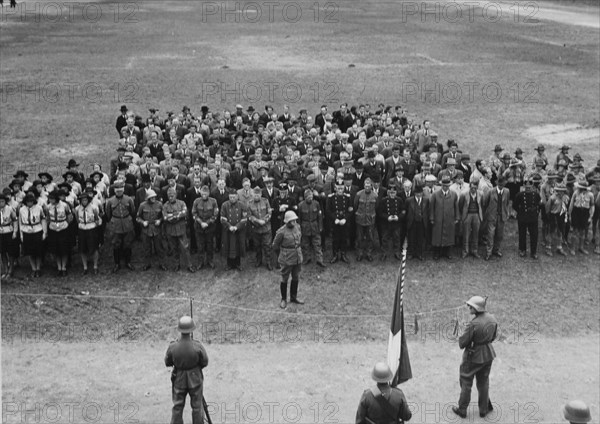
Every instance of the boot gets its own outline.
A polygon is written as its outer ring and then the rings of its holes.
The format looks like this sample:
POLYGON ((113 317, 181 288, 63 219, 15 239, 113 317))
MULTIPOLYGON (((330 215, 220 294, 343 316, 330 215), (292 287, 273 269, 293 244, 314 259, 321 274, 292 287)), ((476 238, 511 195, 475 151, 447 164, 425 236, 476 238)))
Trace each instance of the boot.
POLYGON ((580 237, 579 240, 579 252, 583 253, 585 255, 589 255, 589 252, 584 248, 584 244, 585 242, 584 237, 580 237))
POLYGON ((120 249, 113 249, 113 256, 115 265, 112 271, 113 273, 117 272, 120 268, 120 249))
POLYGON ((330 261, 331 264, 333 264, 337 262, 340 258, 340 256, 339 251, 338 253, 334 253, 332 259, 330 261))

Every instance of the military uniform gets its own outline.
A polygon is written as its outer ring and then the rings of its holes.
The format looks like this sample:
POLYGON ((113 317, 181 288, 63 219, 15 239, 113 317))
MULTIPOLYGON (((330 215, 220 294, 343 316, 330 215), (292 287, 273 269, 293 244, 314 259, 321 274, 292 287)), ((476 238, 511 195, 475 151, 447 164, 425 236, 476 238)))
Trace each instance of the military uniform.
POLYGON ((301 246, 302 233, 299 225, 295 224, 291 229, 285 224, 277 231, 273 244, 273 250, 278 256, 278 262, 281 266, 281 272, 282 280, 280 284, 280 289, 282 301, 287 301, 287 281, 291 274, 290 298, 292 302, 297 299, 297 294, 299 279, 303 257, 301 246))
POLYGON ((403 423, 410 420, 412 416, 410 409, 404 394, 401 389, 388 387, 382 392, 377 386, 370 389, 365 390, 361 398, 356 415, 355 424, 394 424, 403 423))
POLYGON ((372 259, 371 255, 374 249, 375 231, 375 223, 377 203, 377 195, 372 191, 368 193, 362 189, 355 197, 354 202, 356 228, 356 232, 358 256, 357 260, 361 260, 366 250, 367 259, 372 259))
POLYGON ((401 240, 401 231, 405 220, 406 210, 404 202, 402 198, 397 196, 392 197, 388 196, 383 199, 379 208, 379 214, 383 222, 382 249, 385 257, 387 251, 391 248, 395 256, 399 258, 400 251, 402 247, 400 244, 401 240))
POLYGON ((192 214, 194 222, 194 228, 197 246, 200 258, 199 269, 208 264, 211 268, 214 267, 213 261, 215 237, 216 223, 219 217, 219 209, 216 198, 208 197, 205 201, 201 196, 194 201, 192 208, 192 214), (203 228, 202 224, 206 224, 206 227, 203 228))
POLYGON ((143 256, 146 262, 145 269, 149 269, 153 261, 153 249, 160 267, 164 267, 164 251, 161 237, 162 233, 160 225, 161 225, 163 216, 162 214, 163 206, 161 202, 157 199, 152 203, 146 200, 140 204, 137 215, 137 222, 141 224, 141 232, 143 248, 143 256), (148 226, 144 226, 144 222, 147 222, 148 226))
POLYGON ((247 209, 239 200, 234 203, 230 200, 223 203, 221 211, 222 235, 222 253, 227 259, 228 269, 235 268, 241 270, 241 259, 245 254, 246 250, 245 246, 246 234, 247 209), (230 231, 231 227, 237 227, 235 232, 230 231))
POLYGON ((541 203, 541 195, 531 187, 530 191, 519 192, 515 197, 513 204, 513 208, 517 213, 519 240, 519 252, 522 257, 526 254, 526 242, 527 232, 529 232, 530 238, 530 253, 532 258, 537 258, 538 234, 538 219, 541 203))
POLYGON ((306 259, 306 263, 310 262, 310 257, 308 253, 312 245, 315 261, 319 264, 323 265, 323 254, 321 244, 321 232, 323 228, 323 215, 320 205, 317 200, 312 199, 311 203, 305 200, 299 204, 298 209, 299 222, 301 227, 302 235, 301 241, 303 253, 306 259))
POLYGON ((351 207, 351 196, 347 193, 343 193, 340 195, 333 193, 328 196, 326 212, 330 222, 332 238, 332 248, 334 259, 338 260, 341 258, 346 260, 345 253, 347 249, 348 239, 348 231, 351 212, 349 210, 351 207))
POLYGON ((206 351, 200 342, 187 337, 183 337, 180 340, 172 342, 168 347, 165 358, 165 365, 168 367, 174 366, 172 377, 172 392, 173 404, 171 424, 183 424, 183 412, 186 397, 189 393, 192 412, 192 424, 203 424, 204 420, 203 401, 203 376, 202 369, 208 365, 208 357, 206 351))
POLYGON ((491 403, 489 399, 489 376, 493 361, 496 356, 495 352, 491 343, 496 339, 497 326, 497 322, 494 316, 486 312, 478 313, 469 323, 464 332, 459 338, 459 348, 464 349, 462 362, 460 366, 460 383, 461 391, 458 408, 461 413, 465 414, 470 402, 473 379, 477 378, 478 399, 479 413, 485 415, 490 410, 491 403))
MULTIPOLYGON (((271 245, 272 241, 271 228, 271 218, 272 210, 267 199, 261 197, 258 201, 252 200, 248 203, 248 216, 252 226, 252 236, 254 240, 254 247, 256 250, 256 267, 260 266, 264 262, 266 262, 267 268, 271 269, 271 245), (258 221, 265 221, 262 224, 258 221)), ((258 187, 259 192, 262 193, 258 187)))
POLYGON ((162 212, 165 225, 165 234, 169 243, 174 250, 177 263, 177 269, 179 269, 183 258, 184 267, 191 271, 191 259, 189 249, 189 244, 186 233, 187 206, 182 200, 176 199, 174 202, 168 201, 164 203, 162 212))
POLYGON ((131 248, 134 238, 133 216, 135 216, 135 211, 134 202, 132 198, 126 195, 119 197, 115 195, 108 199, 106 205, 106 217, 108 222, 107 227, 112 234, 111 241, 113 248, 113 255, 116 266, 119 266, 121 257, 124 259, 129 266, 131 259, 131 248))

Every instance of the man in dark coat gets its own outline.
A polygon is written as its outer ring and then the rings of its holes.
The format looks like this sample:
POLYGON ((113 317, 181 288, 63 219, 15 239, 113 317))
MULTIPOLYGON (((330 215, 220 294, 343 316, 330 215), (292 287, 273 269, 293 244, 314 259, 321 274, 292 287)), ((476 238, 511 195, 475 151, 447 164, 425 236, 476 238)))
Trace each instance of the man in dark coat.
POLYGON ((391 387, 389 383, 393 379, 393 374, 388 365, 382 362, 375 364, 371 374, 372 378, 378 385, 364 391, 357 410, 355 424, 362 424, 404 423, 408 421, 413 417, 403 391, 395 387, 391 387))
POLYGON ((165 362, 167 367, 174 367, 171 375, 173 404, 171 423, 183 423, 183 412, 186 397, 189 393, 192 412, 192 424, 202 424, 204 420, 203 399, 203 376, 202 369, 208 365, 208 357, 206 351, 200 342, 191 338, 190 334, 195 328, 195 324, 192 318, 188 316, 184 316, 179 319, 178 329, 181 334, 180 340, 171 342, 166 353, 165 362))
POLYGON ((223 203, 221 210, 222 238, 222 253, 227 259, 227 270, 236 269, 242 272, 241 259, 245 255, 247 212, 246 206, 238 200, 238 193, 234 189, 230 189, 229 194, 229 199, 223 203))
POLYGON ((455 192, 449 189, 451 182, 450 176, 445 175, 442 180, 442 189, 436 191, 431 195, 430 202, 429 219, 432 226, 432 245, 434 248, 434 259, 438 259, 441 254, 451 260, 450 247, 454 245, 455 237, 455 229, 456 225, 459 221, 458 196, 455 192))
POLYGON ((459 348, 464 349, 462 362, 460 368, 460 382, 461 392, 457 407, 452 408, 453 412, 462 418, 466 418, 471 396, 471 390, 474 378, 477 378, 479 416, 483 418, 493 409, 489 396, 489 377, 493 360, 496 356, 492 343, 495 339, 497 334, 497 322, 494 316, 486 312, 486 299, 479 296, 474 296, 466 302, 473 317, 467 326, 464 332, 459 338, 459 348))
POLYGON ((423 186, 417 185, 414 190, 414 195, 406 199, 408 243, 408 252, 409 258, 415 257, 422 261, 424 252, 425 243, 425 239, 427 232, 429 213, 429 199, 423 196, 423 186))
POLYGON ((126 106, 127 105, 122 105, 120 109, 121 113, 117 118, 116 121, 116 129, 119 135, 120 138, 121 135, 121 129, 127 125, 127 114, 128 110, 126 106))

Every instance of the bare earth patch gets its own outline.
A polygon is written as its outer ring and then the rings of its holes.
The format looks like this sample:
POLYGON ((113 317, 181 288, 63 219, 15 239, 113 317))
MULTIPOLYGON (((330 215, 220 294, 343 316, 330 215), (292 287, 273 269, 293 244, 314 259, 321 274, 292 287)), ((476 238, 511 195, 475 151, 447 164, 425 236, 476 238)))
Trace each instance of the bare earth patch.
POLYGON ((597 146, 600 145, 600 127, 587 128, 579 124, 573 123, 565 124, 551 124, 529 127, 523 134, 524 136, 535 139, 537 142, 552 146, 560 147, 564 144, 572 146, 585 143, 596 142, 597 146))
MULTIPOLYGON (((213 423, 352 423, 362 391, 373 384, 368 377, 373 363, 385 357, 386 343, 353 344, 343 340, 328 345, 305 340, 300 342, 226 345, 207 345, 209 365, 205 372, 205 396, 211 407, 213 423)), ((12 384, 3 386, 3 403, 58 403, 66 414, 68 401, 84 405, 97 402, 103 412, 99 423, 114 422, 114 403, 121 405, 121 423, 126 412, 133 413, 134 409, 123 410, 126 404, 135 404, 135 414, 129 417, 144 423, 168 423, 171 407, 169 374, 162 361, 168 342, 160 343, 40 343, 15 340, 11 343, 3 341, 3 380, 12 384), (44 373, 32 363, 44 364, 44 373)), ((593 418, 598 416, 599 392, 599 337, 595 336, 556 339, 535 337, 509 343, 494 343, 498 356, 492 369, 490 392, 496 411, 485 420, 478 417, 475 387, 468 422, 531 423, 563 423, 560 408, 568 399, 582 398, 590 405, 593 418)), ((401 386, 412 405, 414 423, 436 423, 457 422, 450 409, 457 402, 459 391, 458 374, 461 352, 455 342, 443 339, 436 344, 434 333, 426 341, 409 343, 414 378, 401 386)), ((20 414, 6 415, 6 423, 22 422, 20 414)), ((189 423, 189 408, 183 418, 189 423)))

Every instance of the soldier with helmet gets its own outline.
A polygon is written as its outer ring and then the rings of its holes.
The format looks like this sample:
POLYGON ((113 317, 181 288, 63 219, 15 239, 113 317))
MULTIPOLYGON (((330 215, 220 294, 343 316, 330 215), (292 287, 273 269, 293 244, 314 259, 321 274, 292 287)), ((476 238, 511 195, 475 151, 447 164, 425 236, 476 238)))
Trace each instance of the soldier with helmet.
POLYGON ((178 424, 183 423, 183 413, 186 397, 189 393, 192 412, 192 424, 203 424, 204 420, 203 399, 203 374, 202 369, 208 365, 208 358, 206 350, 199 341, 192 339, 191 334, 196 327, 192 317, 184 316, 179 319, 177 328, 182 336, 176 341, 171 342, 167 350, 165 358, 165 365, 173 368, 171 379, 173 406, 172 411, 171 424, 178 424))
POLYGON ((563 414, 565 419, 571 424, 583 424, 587 423, 591 420, 591 416, 589 407, 583 401, 579 400, 574 400, 568 402, 562 409, 563 414))
POLYGON ((464 349, 460 372, 460 382, 461 392, 457 407, 452 407, 453 412, 462 418, 466 418, 471 396, 471 389, 475 377, 477 381, 479 415, 483 418, 493 409, 489 396, 489 377, 493 361, 496 356, 492 343, 497 335, 497 322, 494 316, 486 311, 487 298, 479 296, 473 296, 466 303, 469 308, 470 314, 474 315, 473 319, 468 323, 463 333, 459 338, 459 348, 464 349))
POLYGON ((283 309, 287 307, 287 290, 288 280, 291 275, 290 299, 290 303, 303 304, 305 303, 297 298, 300 271, 303 260, 301 245, 301 241, 302 237, 300 225, 297 223, 298 217, 294 211, 286 211, 284 218, 284 224, 277 232, 273 242, 273 250, 278 257, 278 262, 281 267, 281 273, 282 279, 280 285, 281 301, 279 306, 283 309))
POLYGON ((403 423, 408 421, 413 417, 404 394, 401 390, 395 387, 391 387, 389 383, 393 378, 393 374, 387 363, 380 362, 375 364, 371 374, 372 379, 376 382, 376 386, 369 389, 365 390, 360 400, 356 415, 356 424, 372 424, 403 423))

